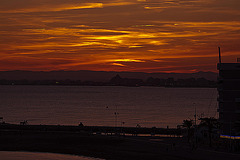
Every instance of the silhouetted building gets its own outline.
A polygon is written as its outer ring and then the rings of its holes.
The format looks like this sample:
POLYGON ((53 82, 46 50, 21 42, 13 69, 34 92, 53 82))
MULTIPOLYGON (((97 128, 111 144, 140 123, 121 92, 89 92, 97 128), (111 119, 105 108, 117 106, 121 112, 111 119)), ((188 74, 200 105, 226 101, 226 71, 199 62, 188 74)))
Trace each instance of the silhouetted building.
POLYGON ((221 60, 217 67, 218 67, 219 72, 218 84, 218 88, 219 98, 218 96, 219 107, 218 112, 219 110, 219 119, 222 124, 222 128, 221 133, 222 136, 232 137, 236 137, 240 136, 240 63, 221 63, 221 60))

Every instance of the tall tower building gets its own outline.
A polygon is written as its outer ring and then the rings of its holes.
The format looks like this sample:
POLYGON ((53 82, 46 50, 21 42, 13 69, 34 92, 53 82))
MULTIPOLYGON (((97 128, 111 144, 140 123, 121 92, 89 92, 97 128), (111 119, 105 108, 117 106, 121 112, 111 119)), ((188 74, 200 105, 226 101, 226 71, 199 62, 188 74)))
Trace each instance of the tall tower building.
POLYGON ((240 133, 240 65, 239 60, 238 58, 238 63, 221 63, 221 56, 219 55, 220 58, 217 67, 219 71, 218 84, 218 92, 219 96, 218 97, 219 107, 218 112, 219 110, 219 119, 222 124, 222 128, 221 133, 222 136, 233 137, 238 137, 239 139, 240 133))

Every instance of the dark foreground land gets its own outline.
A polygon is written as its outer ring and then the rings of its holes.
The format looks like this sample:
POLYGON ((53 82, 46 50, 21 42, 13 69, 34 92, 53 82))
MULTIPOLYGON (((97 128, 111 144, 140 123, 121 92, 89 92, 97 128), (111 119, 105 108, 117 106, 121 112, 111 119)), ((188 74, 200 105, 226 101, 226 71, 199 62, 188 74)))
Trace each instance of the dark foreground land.
MULTIPOLYGON (((211 149, 207 149, 199 148, 193 151, 190 146, 186 143, 184 138, 178 137, 165 137, 149 136, 145 137, 133 135, 125 136, 103 135, 93 134, 82 127, 70 127, 70 128, 62 126, 39 126, 1 125, 0 128, 0 150, 5 151, 29 151, 46 152, 70 154, 87 156, 113 160, 153 159, 174 160, 207 160, 211 159, 226 160, 230 159, 233 160, 240 160, 240 154, 221 152, 211 149)), ((106 127, 94 127, 99 129, 106 130, 106 127)), ((93 127, 89 127, 88 129, 93 127)))

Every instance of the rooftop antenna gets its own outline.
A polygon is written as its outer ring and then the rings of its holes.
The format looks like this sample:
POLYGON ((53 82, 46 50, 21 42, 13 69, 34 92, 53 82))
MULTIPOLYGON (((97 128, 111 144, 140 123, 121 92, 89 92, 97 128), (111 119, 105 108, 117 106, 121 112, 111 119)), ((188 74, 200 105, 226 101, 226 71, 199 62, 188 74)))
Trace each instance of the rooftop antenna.
POLYGON ((221 54, 220 47, 218 47, 219 53, 219 62, 221 65, 221 54))

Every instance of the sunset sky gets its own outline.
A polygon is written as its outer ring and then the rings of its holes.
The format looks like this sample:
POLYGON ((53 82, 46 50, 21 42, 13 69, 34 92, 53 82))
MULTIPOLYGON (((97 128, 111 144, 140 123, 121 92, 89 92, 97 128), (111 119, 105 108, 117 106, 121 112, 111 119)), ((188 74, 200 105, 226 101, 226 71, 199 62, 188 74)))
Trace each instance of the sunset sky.
POLYGON ((181 72, 216 71, 216 64, 218 60, 218 51, 217 47, 221 46, 223 58, 222 62, 236 62, 236 58, 240 56, 240 0, 110 0, 10 0, 0 0, 0 71, 13 70, 28 70, 39 71, 62 70, 79 70, 112 71, 151 72, 181 72))

